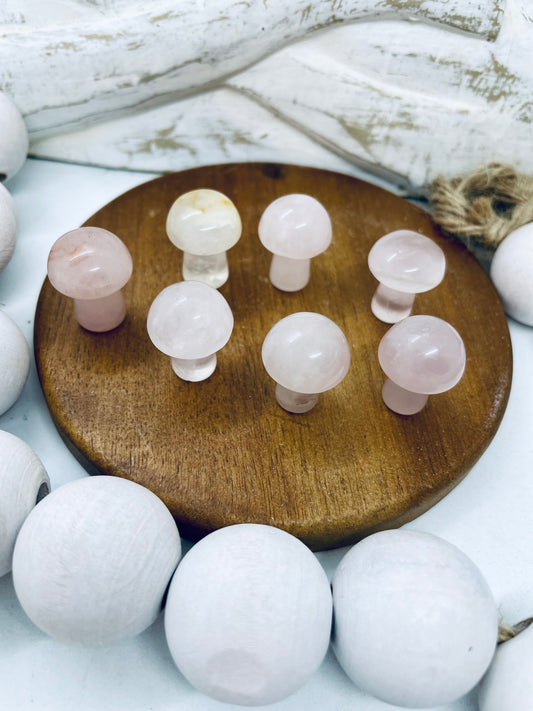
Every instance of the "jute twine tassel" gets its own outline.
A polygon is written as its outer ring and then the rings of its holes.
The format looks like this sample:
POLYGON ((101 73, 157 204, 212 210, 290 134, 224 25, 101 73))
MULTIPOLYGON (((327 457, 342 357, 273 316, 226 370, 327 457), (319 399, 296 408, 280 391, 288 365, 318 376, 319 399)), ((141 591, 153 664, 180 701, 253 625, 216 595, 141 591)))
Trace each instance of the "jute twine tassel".
POLYGON ((492 253, 504 238, 515 229, 533 220, 533 176, 517 174, 512 166, 496 163, 490 163, 475 170, 465 177, 450 179, 438 178, 432 185, 430 197, 435 222, 446 232, 459 238, 472 252, 479 245, 492 253))

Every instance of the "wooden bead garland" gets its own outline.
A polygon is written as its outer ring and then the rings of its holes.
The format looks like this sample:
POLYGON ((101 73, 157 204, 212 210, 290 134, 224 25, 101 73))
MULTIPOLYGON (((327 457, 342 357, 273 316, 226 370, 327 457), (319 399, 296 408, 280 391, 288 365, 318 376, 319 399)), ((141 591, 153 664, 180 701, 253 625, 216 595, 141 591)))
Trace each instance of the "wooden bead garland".
POLYGON ((79 479, 62 486, 44 499, 27 517, 18 536, 13 557, 13 578, 16 594, 23 609, 33 622, 45 632, 61 641, 88 646, 101 646, 138 634, 152 624, 160 612, 165 591, 181 555, 181 544, 178 530, 170 513, 160 499, 147 489, 127 480, 109 476, 97 476, 79 479))
POLYGON ((10 433, 0 430, 0 530, 2 534, 0 538, 0 577, 11 570, 13 551, 17 535, 28 514, 33 508, 50 490, 50 481, 47 473, 41 461, 30 447, 21 439, 10 433))

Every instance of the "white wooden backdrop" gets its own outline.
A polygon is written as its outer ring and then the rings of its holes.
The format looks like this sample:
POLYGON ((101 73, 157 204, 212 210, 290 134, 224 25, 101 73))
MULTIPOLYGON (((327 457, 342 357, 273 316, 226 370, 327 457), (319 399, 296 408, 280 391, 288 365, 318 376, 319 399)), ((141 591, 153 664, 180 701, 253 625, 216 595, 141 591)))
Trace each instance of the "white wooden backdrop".
POLYGON ((345 170, 361 165, 410 194, 424 194, 436 175, 460 175, 491 159, 513 163, 519 171, 533 174, 533 0, 197 0, 0 0, 0 88, 12 97, 26 117, 33 155, 75 162, 153 171, 173 171, 204 163, 240 160, 281 160, 345 170))

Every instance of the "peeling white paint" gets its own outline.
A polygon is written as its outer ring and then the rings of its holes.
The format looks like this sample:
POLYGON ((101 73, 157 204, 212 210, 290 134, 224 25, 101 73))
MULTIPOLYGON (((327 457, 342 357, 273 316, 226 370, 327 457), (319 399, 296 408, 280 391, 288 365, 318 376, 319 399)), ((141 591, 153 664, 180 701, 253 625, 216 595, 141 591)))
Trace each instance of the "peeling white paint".
POLYGON ((157 0, 147 5, 135 0, 43 0, 5 0, 0 6, 0 87, 12 96, 25 116, 30 132, 32 152, 39 156, 152 171, 174 170, 210 161, 285 159, 332 168, 362 166, 422 193, 438 174, 456 175, 489 160, 509 161, 525 172, 533 172, 533 153, 530 148, 533 117, 533 21, 526 12, 531 0, 448 0, 359 0, 231 2, 222 6, 213 0, 196 3, 157 0), (54 21, 41 22, 45 7, 54 21))

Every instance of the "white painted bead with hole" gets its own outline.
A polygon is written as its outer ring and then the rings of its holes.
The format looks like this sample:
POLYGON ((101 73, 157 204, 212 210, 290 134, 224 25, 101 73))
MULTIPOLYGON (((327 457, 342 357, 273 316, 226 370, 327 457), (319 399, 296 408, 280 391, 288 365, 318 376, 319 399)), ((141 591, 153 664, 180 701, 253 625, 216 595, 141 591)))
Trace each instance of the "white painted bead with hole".
POLYGON ((281 700, 298 690, 319 667, 328 649, 332 609, 330 586, 324 571, 312 552, 295 537, 274 527, 258 524, 238 524, 217 530, 196 544, 183 559, 171 583, 165 611, 165 629, 170 651, 178 668, 193 686, 209 696, 220 701, 248 706, 267 704, 281 700))
POLYGON ((17 234, 17 222, 15 212, 13 199, 7 189, 0 183, 0 273, 7 266, 14 252, 17 234))
POLYGON ((30 362, 30 356, 29 347, 22 332, 15 322, 5 313, 0 310, 0 415, 7 411, 18 399, 21 394, 29 374, 30 362))
POLYGON ((478 695, 480 711, 531 711, 533 696, 533 625, 530 626, 512 639, 499 645, 492 663, 480 686, 478 695))
POLYGON ((506 314, 516 320, 526 325, 533 326, 533 221, 520 227, 509 234, 497 248, 492 260, 490 268, 490 276, 501 300, 506 314))
POLYGON ((18 437, 10 433, 0 430, 0 577, 11 571, 14 545, 18 533, 27 516, 37 503, 50 492, 50 481, 47 473, 42 463, 31 447, 18 437))
POLYGON ((0 145, 0 182, 5 179, 9 179, 19 171, 26 159, 28 151, 29 141, 28 134, 24 120, 19 110, 8 96, 4 93, 0 91, 0 124, 2 131, 0 145))
POLYGON ((455 546, 433 535, 410 530, 391 530, 372 535, 352 547, 339 564, 332 583, 335 622, 332 640, 333 649, 341 665, 352 681, 364 691, 390 704, 411 708, 427 708, 451 703, 471 690, 478 682, 491 662, 497 640, 498 620, 496 606, 487 583, 473 562, 455 546))
POLYGON ((177 527, 168 509, 158 497, 147 489, 131 481, 111 476, 94 476, 73 481, 57 489, 44 499, 28 516, 17 538, 13 559, 13 581, 19 602, 30 619, 45 632, 60 641, 87 646, 103 646, 140 633, 154 622, 161 609, 164 594, 181 554, 181 544, 177 527))

